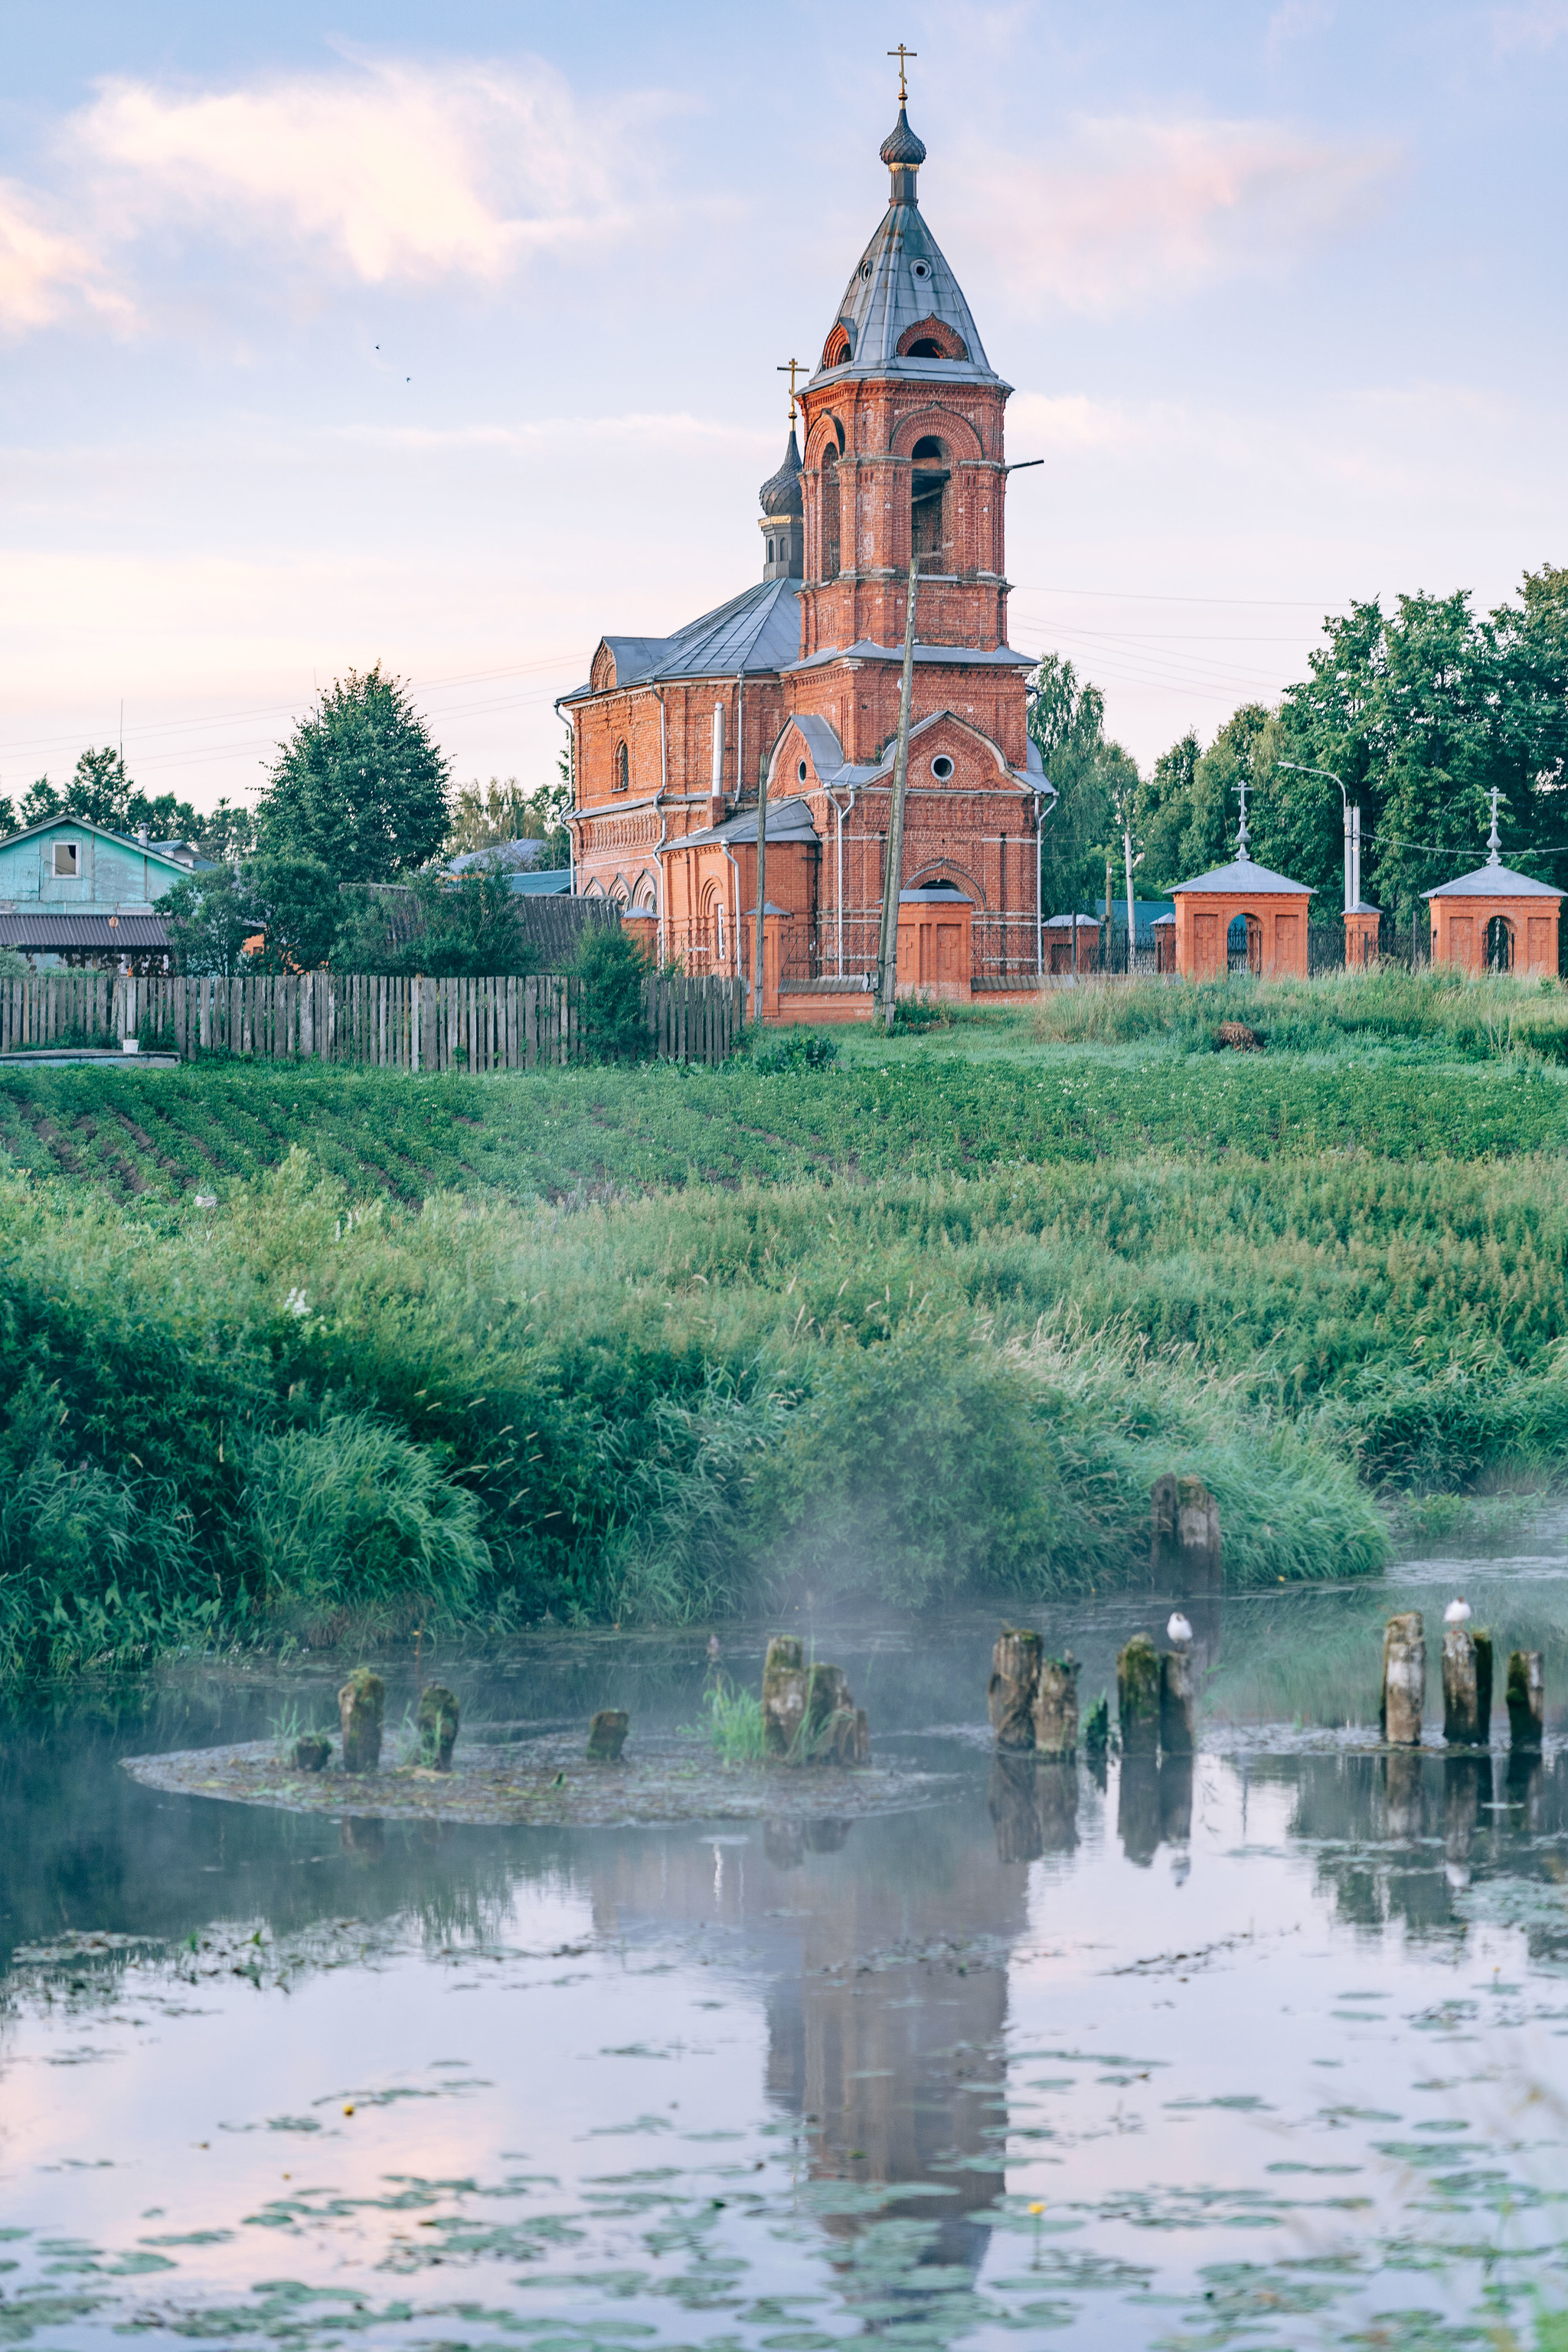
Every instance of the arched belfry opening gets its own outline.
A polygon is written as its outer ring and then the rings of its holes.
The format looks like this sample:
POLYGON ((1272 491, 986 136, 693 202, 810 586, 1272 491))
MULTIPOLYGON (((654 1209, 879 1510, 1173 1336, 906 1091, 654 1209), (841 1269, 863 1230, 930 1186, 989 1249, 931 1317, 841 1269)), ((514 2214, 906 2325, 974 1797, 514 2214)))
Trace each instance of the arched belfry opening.
POLYGON ((952 472, 948 446, 939 437, 927 436, 915 442, 910 467, 911 551, 922 573, 944 574, 952 572, 952 472))
POLYGON ((837 579, 840 570, 840 492, 838 470, 839 459, 837 447, 831 442, 823 452, 820 471, 819 506, 822 554, 821 577, 826 581, 837 579))

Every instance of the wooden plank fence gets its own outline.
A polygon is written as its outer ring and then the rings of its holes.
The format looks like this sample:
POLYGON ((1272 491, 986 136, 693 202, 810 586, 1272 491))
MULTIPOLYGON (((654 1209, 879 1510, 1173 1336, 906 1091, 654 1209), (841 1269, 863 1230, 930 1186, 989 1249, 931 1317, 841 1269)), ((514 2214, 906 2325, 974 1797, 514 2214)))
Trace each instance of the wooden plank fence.
MULTIPOLYGON (((0 981, 0 1054, 72 1046, 117 1048, 127 1036, 190 1059, 216 1053, 262 1060, 311 1059, 426 1073, 462 1068, 479 1074, 565 1065, 580 1057, 581 981, 560 975, 468 979, 405 978, 320 972, 302 975, 141 978, 71 971, 0 981)), ((644 982, 644 1008, 654 1052, 662 1058, 718 1064, 733 1049, 744 1023, 745 990, 741 980, 675 974, 644 982)))

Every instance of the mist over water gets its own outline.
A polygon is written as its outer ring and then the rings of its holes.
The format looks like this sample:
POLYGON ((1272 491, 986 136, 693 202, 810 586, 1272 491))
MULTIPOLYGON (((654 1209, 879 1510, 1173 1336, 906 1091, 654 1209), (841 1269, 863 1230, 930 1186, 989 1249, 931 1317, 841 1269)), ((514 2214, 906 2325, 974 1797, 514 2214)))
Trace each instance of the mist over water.
MULTIPOLYGON (((571 1830, 487 1829, 299 1815, 142 1787, 119 1759, 263 1736, 286 1706, 327 1719, 339 1672, 313 1664, 286 1677, 189 1669, 136 1689, 12 1710, 0 1748, 0 2338, 85 2347, 120 2339, 545 2347, 687 2345, 806 2352, 871 2334, 910 2345, 1186 2346, 1485 2342, 1464 2329, 1526 2319, 1528 2283, 1568 2304, 1568 2220, 1559 2200, 1568 2137, 1568 1570, 1550 1557, 1403 1569, 1377 1583, 1192 1603, 1203 1690, 1201 1752, 1188 1762, 1046 1765, 993 1755, 984 1698, 996 1614, 971 1611, 918 1623, 799 1622, 870 1712, 874 1755, 937 1775, 910 1811, 877 1819, 571 1830), (1540 1759, 1484 1754, 1441 1749, 1436 1628, 1456 1588, 1500 1643, 1545 1650, 1549 1738, 1540 1759), (1429 1725, 1419 1754, 1376 1750, 1380 1626, 1396 1606, 1426 1612, 1429 1725)), ((672 1635, 560 1634, 439 1666, 464 1700, 463 1749, 621 1705, 646 1736, 698 1720, 707 1631, 672 1635)), ((1132 1631, 1163 1632, 1168 1601, 1129 1595, 1020 1613, 1080 1657, 1087 1704, 1132 1631)), ((721 1633, 723 1670, 754 1686, 768 1628, 721 1633)), ((388 1669, 390 1721, 413 1694, 412 1661, 388 1669)))

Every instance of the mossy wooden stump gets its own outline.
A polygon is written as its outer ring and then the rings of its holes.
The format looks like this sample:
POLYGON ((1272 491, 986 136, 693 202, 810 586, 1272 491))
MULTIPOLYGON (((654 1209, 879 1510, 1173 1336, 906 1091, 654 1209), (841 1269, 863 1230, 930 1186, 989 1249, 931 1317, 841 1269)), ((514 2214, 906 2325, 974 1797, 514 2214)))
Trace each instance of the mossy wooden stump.
POLYGON ((1492 1646, 1489 1633, 1453 1625, 1445 1631, 1442 1657, 1445 1741, 1450 1745, 1485 1745, 1489 1739, 1492 1703, 1492 1646))
POLYGON ((623 1710, 605 1709, 596 1712, 591 1719, 586 1753, 588 1761, 597 1763, 619 1763, 629 1727, 629 1714, 623 1710))
POLYGON ((353 1669, 339 1694, 342 1766, 345 1774, 369 1774, 379 1769, 384 1725, 385 1695, 384 1680, 367 1667, 353 1669))
POLYGON ((1515 1651, 1509 1656, 1506 1692, 1511 1746, 1521 1752, 1541 1749, 1544 1725, 1543 1654, 1541 1651, 1515 1651))
POLYGON ((431 1684, 421 1693, 416 1717, 418 1759, 422 1767, 442 1772, 449 1772, 459 1726, 459 1706, 455 1695, 446 1686, 431 1684))
POLYGON ((1117 1655, 1118 1707, 1123 1756, 1130 1759, 1152 1758, 1157 1754, 1160 1734, 1162 1672, 1160 1656, 1147 1634, 1135 1634, 1117 1655))
POLYGON ((293 1751, 293 1760, 297 1769, 310 1772, 321 1772, 327 1768, 331 1757, 331 1740, 321 1733, 304 1734, 296 1740, 293 1751))
POLYGON ((1026 1749, 1035 1747, 1033 1715, 1043 1653, 1042 1636, 1032 1631, 1005 1627, 994 1644, 987 1696, 989 1719, 999 1748, 1026 1749))
POLYGON ((1380 1723, 1384 1738, 1392 1746, 1420 1744, 1426 1685, 1426 1652, 1423 1617, 1419 1611, 1396 1613, 1388 1619, 1384 1633, 1380 1723))
POLYGON ((1079 1663, 1068 1651, 1060 1659, 1042 1657, 1031 1717, 1036 1752, 1042 1758, 1055 1759, 1071 1758, 1076 1754, 1079 1731, 1079 1663))
POLYGON ((1218 1503, 1201 1479, 1166 1473, 1156 1480, 1151 1491, 1152 1547, 1151 1579, 1154 1589, 1185 1594, 1219 1593, 1223 1581, 1221 1535, 1218 1503))
POLYGON ((868 1727, 866 1712, 855 1706, 843 1670, 831 1664, 814 1664, 808 1674, 804 1734, 805 1761, 849 1767, 863 1765, 868 1759, 868 1727))
POLYGON ((799 1637, 775 1636, 769 1643, 764 1663, 762 1695, 765 1754, 780 1761, 796 1753, 805 1723, 807 1683, 803 1644, 799 1637))

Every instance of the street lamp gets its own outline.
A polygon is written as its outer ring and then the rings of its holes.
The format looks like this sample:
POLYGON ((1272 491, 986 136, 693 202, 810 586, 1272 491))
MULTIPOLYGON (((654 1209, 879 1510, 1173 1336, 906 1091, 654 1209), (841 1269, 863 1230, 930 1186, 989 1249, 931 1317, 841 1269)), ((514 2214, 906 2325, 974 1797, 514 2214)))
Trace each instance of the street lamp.
POLYGON ((1341 791, 1343 810, 1344 877, 1344 911, 1347 915, 1361 905, 1361 813, 1359 805, 1350 804, 1347 790, 1342 779, 1334 772, 1303 763, 1281 760, 1274 761, 1276 767, 1294 772, 1316 774, 1335 782, 1341 791))

